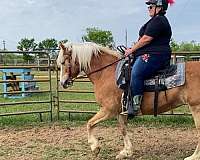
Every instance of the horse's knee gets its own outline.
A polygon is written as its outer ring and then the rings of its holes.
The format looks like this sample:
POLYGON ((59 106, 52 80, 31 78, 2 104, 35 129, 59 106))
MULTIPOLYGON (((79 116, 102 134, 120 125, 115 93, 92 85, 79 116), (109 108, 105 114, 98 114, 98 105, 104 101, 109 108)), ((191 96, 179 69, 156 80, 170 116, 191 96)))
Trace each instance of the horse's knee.
POLYGON ((123 136, 125 136, 127 133, 126 128, 127 130, 127 118, 125 116, 119 115, 118 119, 119 123, 119 128, 123 136))
POLYGON ((122 135, 125 136, 127 134, 126 127, 122 125, 119 125, 119 129, 122 135))

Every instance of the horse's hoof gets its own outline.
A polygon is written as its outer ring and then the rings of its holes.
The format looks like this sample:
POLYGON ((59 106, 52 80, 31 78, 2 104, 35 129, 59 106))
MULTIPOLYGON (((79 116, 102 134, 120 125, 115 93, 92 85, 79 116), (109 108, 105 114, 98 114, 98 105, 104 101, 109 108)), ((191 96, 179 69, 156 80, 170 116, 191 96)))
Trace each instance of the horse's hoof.
POLYGON ((125 155, 120 153, 120 155, 119 153, 116 157, 117 160, 124 159, 128 159, 132 157, 132 155, 125 155))
POLYGON ((185 160, 194 160, 192 159, 188 157, 188 158, 183 159, 185 160))
POLYGON ((125 159, 130 158, 132 157, 132 153, 126 153, 122 151, 122 152, 119 153, 116 157, 117 160, 125 159))
POLYGON ((198 157, 191 156, 184 159, 185 160, 200 160, 200 158, 198 157))
POLYGON ((116 160, 120 160, 127 159, 131 158, 133 156, 128 156, 120 154, 116 156, 116 160))
POLYGON ((119 160, 125 159, 127 157, 124 155, 120 154, 116 156, 116 159, 119 160))

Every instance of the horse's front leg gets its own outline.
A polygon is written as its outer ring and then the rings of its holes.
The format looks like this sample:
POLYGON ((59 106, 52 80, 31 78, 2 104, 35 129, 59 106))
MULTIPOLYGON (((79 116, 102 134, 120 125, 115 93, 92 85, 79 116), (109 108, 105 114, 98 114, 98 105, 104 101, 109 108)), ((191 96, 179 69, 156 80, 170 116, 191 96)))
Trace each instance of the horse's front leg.
POLYGON ((133 149, 132 144, 128 135, 127 130, 127 116, 121 115, 119 115, 118 118, 120 130, 123 136, 124 142, 124 147, 116 157, 116 159, 119 159, 128 158, 132 157, 133 153, 133 149))
POLYGON ((95 155, 96 156, 97 156, 100 150, 100 145, 99 147, 98 139, 94 136, 93 131, 96 124, 109 118, 111 117, 109 116, 110 114, 105 112, 101 110, 89 120, 87 125, 88 137, 88 142, 90 145, 92 151, 95 155))

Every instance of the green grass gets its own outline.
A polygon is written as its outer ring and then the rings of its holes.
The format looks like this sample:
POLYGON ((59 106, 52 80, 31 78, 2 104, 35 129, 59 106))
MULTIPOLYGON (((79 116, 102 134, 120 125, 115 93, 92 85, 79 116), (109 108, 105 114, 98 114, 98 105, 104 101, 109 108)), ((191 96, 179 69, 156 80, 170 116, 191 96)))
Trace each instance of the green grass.
POLYGON ((157 117, 149 116, 145 116, 137 117, 131 120, 130 121, 130 125, 140 126, 142 125, 150 127, 167 127, 165 126, 172 127, 182 127, 187 128, 194 127, 194 125, 193 118, 190 116, 180 116, 182 115, 176 116, 172 116, 160 115, 157 117))

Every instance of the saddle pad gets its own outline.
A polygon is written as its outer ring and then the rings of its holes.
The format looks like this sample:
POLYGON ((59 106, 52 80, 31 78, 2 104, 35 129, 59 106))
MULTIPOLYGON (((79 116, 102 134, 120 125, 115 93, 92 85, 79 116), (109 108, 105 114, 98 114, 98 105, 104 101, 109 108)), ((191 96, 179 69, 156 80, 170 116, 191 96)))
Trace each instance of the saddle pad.
MULTIPOLYGON (((177 70, 175 74, 171 76, 164 78, 160 78, 160 84, 165 85, 167 89, 169 89, 183 85, 185 82, 185 63, 177 63, 177 70)), ((155 78, 150 79, 146 80, 145 80, 144 84, 146 85, 144 86, 148 86, 151 85, 149 86, 155 85, 155 78)))

